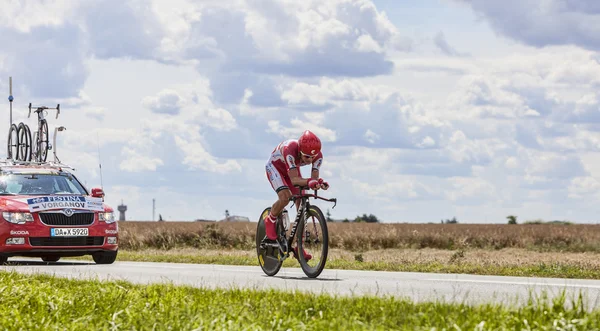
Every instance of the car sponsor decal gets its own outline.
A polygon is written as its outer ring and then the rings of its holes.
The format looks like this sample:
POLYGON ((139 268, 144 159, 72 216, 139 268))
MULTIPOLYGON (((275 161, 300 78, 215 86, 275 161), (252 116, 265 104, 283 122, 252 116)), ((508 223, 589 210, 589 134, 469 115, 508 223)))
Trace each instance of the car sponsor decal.
POLYGON ((102 200, 101 198, 88 197, 84 196, 40 196, 42 197, 28 198, 27 202, 30 212, 36 212, 46 210, 68 208, 82 210, 104 211, 102 200))

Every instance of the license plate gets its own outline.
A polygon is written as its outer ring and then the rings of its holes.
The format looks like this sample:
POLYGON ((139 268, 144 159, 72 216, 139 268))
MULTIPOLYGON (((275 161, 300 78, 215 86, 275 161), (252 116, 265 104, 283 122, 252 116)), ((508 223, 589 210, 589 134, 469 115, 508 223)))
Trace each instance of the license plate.
POLYGON ((88 236, 88 228, 51 228, 51 236, 88 236))

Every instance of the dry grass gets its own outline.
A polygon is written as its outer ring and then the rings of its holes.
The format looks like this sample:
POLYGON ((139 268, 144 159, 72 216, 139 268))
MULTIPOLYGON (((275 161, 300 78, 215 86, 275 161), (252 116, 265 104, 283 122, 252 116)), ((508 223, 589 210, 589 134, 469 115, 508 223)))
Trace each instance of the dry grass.
MULTIPOLYGON (((360 260, 366 263, 413 264, 428 264, 437 263, 447 265, 461 263, 465 264, 509 266, 532 266, 542 264, 560 264, 581 266, 586 268, 600 270, 600 253, 565 253, 543 252, 534 252, 521 249, 514 249, 490 250, 478 249, 467 251, 457 250, 457 251, 434 249, 392 249, 368 251, 358 254, 340 249, 332 249, 329 254, 328 261, 343 261, 350 262, 360 260)), ((256 250, 223 250, 207 249, 181 248, 171 250, 149 249, 137 252, 147 256, 151 261, 153 257, 164 256, 179 256, 186 257, 201 256, 205 258, 218 258, 249 259, 254 263, 256 259, 256 250)))
MULTIPOLYGON (((600 225, 524 224, 517 225, 499 224, 386 224, 352 223, 329 223, 330 247, 356 252, 384 249, 423 249, 428 248, 446 250, 471 250, 475 249, 496 250, 511 248, 555 252, 559 251, 572 252, 600 252, 600 225)), ((256 223, 251 222, 229 223, 207 222, 119 222, 120 234, 120 247, 129 250, 136 250, 149 248, 162 249, 185 248, 183 247, 210 249, 231 249, 252 250, 254 246, 256 223)))

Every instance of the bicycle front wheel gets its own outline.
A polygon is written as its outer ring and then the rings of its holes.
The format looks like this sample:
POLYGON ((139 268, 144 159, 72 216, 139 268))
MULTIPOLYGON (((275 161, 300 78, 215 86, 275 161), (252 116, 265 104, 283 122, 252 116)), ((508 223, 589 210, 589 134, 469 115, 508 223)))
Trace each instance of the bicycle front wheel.
POLYGON ((19 138, 17 125, 12 123, 9 130, 9 134, 7 144, 7 158, 10 159, 14 159, 18 160, 19 142, 19 138))
POLYGON ((28 126, 21 121, 18 126, 18 146, 17 159, 21 161, 28 161, 28 157, 30 150, 31 137, 28 135, 29 131, 28 130, 28 126))
POLYGON ((278 273, 283 263, 283 258, 279 252, 279 248, 270 246, 263 242, 266 237, 266 233, 264 220, 269 215, 271 208, 269 207, 262 212, 257 225, 256 236, 256 247, 259 263, 264 273, 269 276, 273 276, 278 273))
POLYGON ((40 158, 40 162, 46 162, 49 148, 49 140, 48 125, 46 120, 42 120, 41 131, 41 135, 39 138, 39 142, 40 150, 39 148, 40 158))
POLYGON ((328 254, 328 230, 326 220, 322 212, 318 207, 313 205, 306 210, 298 225, 297 239, 298 243, 298 260, 304 273, 310 278, 315 278, 319 276, 323 270, 325 266, 328 254), (304 252, 311 255, 311 258, 307 260, 304 252))

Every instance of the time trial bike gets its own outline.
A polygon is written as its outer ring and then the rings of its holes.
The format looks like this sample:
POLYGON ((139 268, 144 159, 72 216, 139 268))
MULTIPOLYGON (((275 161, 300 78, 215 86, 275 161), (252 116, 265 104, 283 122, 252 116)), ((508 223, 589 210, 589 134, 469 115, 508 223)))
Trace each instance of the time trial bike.
POLYGON ((309 188, 305 186, 297 186, 300 190, 300 194, 294 195, 289 199, 293 204, 297 199, 301 199, 291 231, 288 236, 288 231, 280 213, 276 225, 278 236, 277 240, 269 240, 266 234, 264 219, 269 215, 271 207, 265 208, 258 221, 256 233, 256 246, 259 264, 267 276, 274 276, 279 272, 284 260, 293 255, 299 262, 304 273, 310 278, 315 278, 319 276, 325 267, 328 253, 328 234, 327 221, 322 212, 316 205, 310 204, 309 199, 314 198, 334 203, 332 210, 337 205, 337 198, 326 199, 317 195, 317 189, 312 195, 303 192, 309 188), (293 248, 295 237, 297 237, 297 252, 293 248), (312 255, 308 260, 303 252, 312 255))

